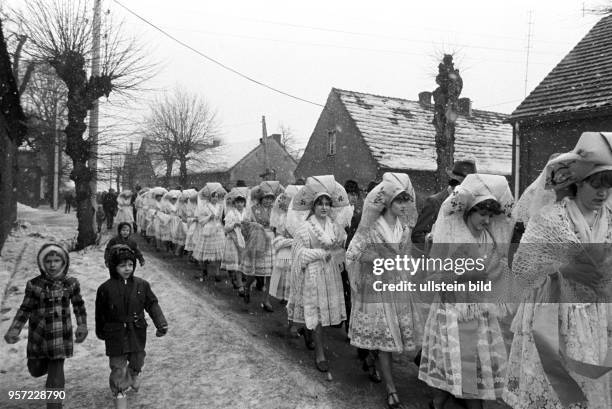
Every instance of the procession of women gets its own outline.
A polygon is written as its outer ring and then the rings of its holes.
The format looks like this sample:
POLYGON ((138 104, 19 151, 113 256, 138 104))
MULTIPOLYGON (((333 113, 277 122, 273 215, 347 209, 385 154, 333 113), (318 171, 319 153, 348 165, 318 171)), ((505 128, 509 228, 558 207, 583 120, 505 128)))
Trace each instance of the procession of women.
POLYGON ((338 181, 331 175, 310 176, 301 184, 283 186, 277 181, 264 181, 255 186, 226 189, 219 183, 206 183, 201 189, 167 190, 161 187, 141 188, 130 203, 130 192, 122 192, 118 222, 132 223, 155 249, 183 257, 200 266, 201 280, 229 281, 237 293, 236 302, 256 303, 267 313, 282 307, 286 312, 288 332, 304 339, 304 348, 312 351, 311 365, 323 373, 333 371, 334 359, 326 353, 326 331, 345 331, 370 382, 383 382, 387 393, 380 398, 388 408, 404 408, 398 394, 404 386, 394 380, 394 354, 407 354, 414 359, 419 379, 432 388, 430 408, 442 409, 446 407, 485 408, 488 401, 501 401, 515 409, 610 409, 612 405, 609 371, 612 367, 612 305, 608 301, 612 279, 612 217, 609 197, 612 186, 612 133, 584 132, 573 151, 552 155, 541 174, 518 199, 513 197, 506 177, 480 173, 472 160, 457 161, 449 173, 449 187, 425 200, 419 212, 415 190, 407 174, 389 172, 363 192, 354 181, 338 181), (485 300, 477 293, 450 294, 441 292, 429 297, 410 291, 373 291, 372 263, 376 259, 392 259, 396 257, 467 258, 483 260, 483 269, 464 274, 436 271, 409 273, 403 268, 385 269, 384 281, 392 283, 435 277, 442 280, 487 281, 493 289, 485 300))

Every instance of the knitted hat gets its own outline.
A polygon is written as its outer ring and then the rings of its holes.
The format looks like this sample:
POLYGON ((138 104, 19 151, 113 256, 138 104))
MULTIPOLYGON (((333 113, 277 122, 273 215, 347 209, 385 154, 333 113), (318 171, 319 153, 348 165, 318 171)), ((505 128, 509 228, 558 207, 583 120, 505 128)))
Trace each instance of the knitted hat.
POLYGON ((136 255, 129 246, 123 244, 119 244, 111 247, 110 251, 109 264, 109 270, 111 277, 118 277, 116 270, 117 266, 123 261, 127 260, 131 260, 133 263, 133 268, 132 273, 136 267, 136 255))

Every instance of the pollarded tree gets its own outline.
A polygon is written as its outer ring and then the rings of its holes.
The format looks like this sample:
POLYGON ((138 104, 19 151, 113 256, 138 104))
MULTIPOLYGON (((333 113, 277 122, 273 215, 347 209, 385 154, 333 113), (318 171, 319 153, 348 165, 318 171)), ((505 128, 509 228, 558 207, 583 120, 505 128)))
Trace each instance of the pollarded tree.
POLYGON ((442 61, 438 67, 438 74, 436 77, 436 82, 439 86, 433 91, 434 105, 434 116, 432 122, 436 131, 435 138, 437 157, 437 175, 438 189, 442 190, 447 184, 447 176, 446 169, 453 166, 455 141, 455 123, 458 116, 458 99, 463 87, 463 82, 458 69, 454 68, 453 56, 449 54, 445 54, 442 61))
POLYGON ((151 65, 146 63, 145 53, 135 40, 126 38, 121 24, 114 24, 108 20, 112 28, 106 30, 101 40, 99 65, 101 74, 93 75, 89 70, 89 63, 95 54, 93 48, 93 0, 28 0, 23 10, 18 13, 18 18, 28 39, 25 48, 33 59, 51 65, 68 90, 67 101, 66 152, 73 162, 71 178, 75 183, 76 192, 78 227, 77 248, 82 248, 95 242, 93 195, 91 183, 94 175, 88 164, 89 159, 95 159, 91 142, 85 134, 87 128, 86 119, 95 102, 103 96, 107 97, 112 93, 123 93, 135 89, 152 74, 151 65))

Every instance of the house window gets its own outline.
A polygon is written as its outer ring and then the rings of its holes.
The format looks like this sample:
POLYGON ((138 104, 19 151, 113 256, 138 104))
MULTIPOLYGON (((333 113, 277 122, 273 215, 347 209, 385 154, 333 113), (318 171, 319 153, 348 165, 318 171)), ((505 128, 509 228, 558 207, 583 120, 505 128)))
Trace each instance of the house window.
POLYGON ((335 155, 336 153, 336 131, 334 130, 330 130, 332 131, 328 131, 328 155, 335 155))

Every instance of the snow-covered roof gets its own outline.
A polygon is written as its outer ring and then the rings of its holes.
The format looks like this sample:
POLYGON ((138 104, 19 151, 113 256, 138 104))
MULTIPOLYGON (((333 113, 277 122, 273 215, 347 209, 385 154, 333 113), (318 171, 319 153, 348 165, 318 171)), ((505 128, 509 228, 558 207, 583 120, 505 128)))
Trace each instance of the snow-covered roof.
MULTIPOLYGON (((253 139, 237 141, 231 141, 215 147, 207 149, 199 153, 191 155, 192 159, 187 162, 187 174, 215 173, 228 171, 249 153, 257 147, 260 143, 258 137, 253 139)), ((154 172, 157 177, 164 176, 166 171, 166 164, 162 162, 154 165, 154 172)), ((180 163, 176 160, 173 165, 172 176, 179 176, 179 171, 180 163)))
MULTIPOLYGON (((355 123, 374 157, 380 165, 397 170, 420 170, 433 171, 437 169, 435 142, 435 129, 432 123, 433 115, 433 105, 425 105, 415 101, 342 90, 334 88, 333 92, 337 94, 355 123)), ((455 145, 455 159, 475 159, 479 172, 503 175, 510 175, 512 171, 512 126, 503 122, 509 117, 504 114, 473 109, 471 117, 460 115, 456 122, 455 145)))
POLYGON ((518 120, 528 118, 564 115, 586 111, 611 110, 612 104, 612 14, 601 19, 586 35, 553 69, 525 99, 512 114, 512 120, 518 120))

